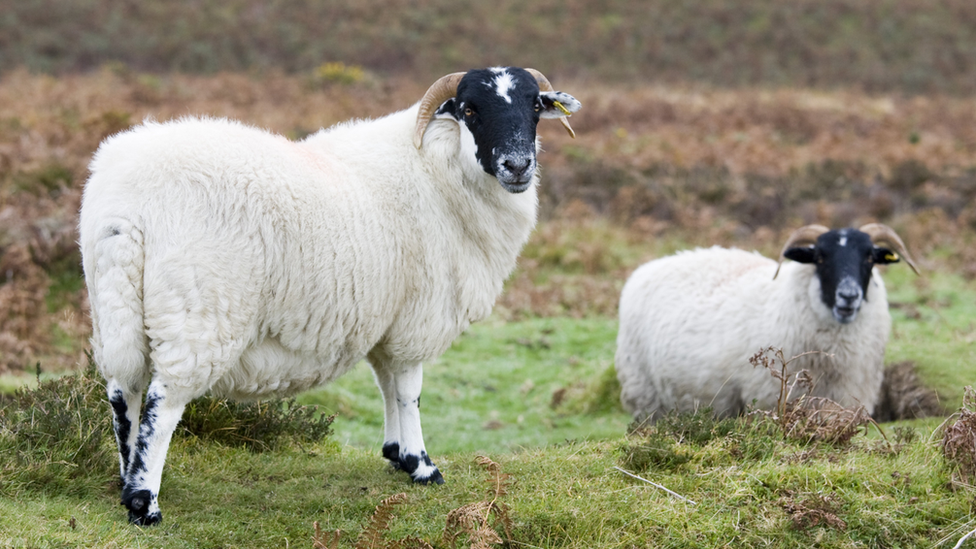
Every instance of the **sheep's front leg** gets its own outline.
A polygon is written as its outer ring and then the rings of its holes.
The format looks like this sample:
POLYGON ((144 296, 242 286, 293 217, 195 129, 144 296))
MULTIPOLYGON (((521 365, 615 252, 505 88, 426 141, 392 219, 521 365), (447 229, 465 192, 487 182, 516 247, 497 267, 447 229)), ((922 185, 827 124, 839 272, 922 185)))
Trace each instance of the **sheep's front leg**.
POLYGON ((395 466, 411 475, 414 482, 425 484, 433 483, 440 484, 444 482, 442 475, 427 455, 423 439, 419 409, 423 375, 421 363, 410 364, 377 364, 373 366, 378 384, 384 396, 385 410, 385 431, 384 454, 395 466))
POLYGON ((372 365, 375 379, 384 399, 384 441, 382 451, 384 458, 388 459, 395 469, 400 469, 399 448, 400 430, 396 397, 396 386, 394 372, 384 365, 372 365))
POLYGON ((187 400, 177 397, 160 380, 153 380, 148 389, 132 457, 126 472, 121 502, 129 509, 129 521, 138 525, 151 525, 160 522, 162 517, 157 501, 165 458, 172 435, 183 413, 187 400))
POLYGON ((419 409, 423 375, 422 363, 398 365, 395 372, 397 414, 400 429, 399 446, 399 461, 401 469, 410 474, 414 482, 425 484, 431 483, 442 484, 444 480, 440 472, 427 455, 423 438, 419 409))

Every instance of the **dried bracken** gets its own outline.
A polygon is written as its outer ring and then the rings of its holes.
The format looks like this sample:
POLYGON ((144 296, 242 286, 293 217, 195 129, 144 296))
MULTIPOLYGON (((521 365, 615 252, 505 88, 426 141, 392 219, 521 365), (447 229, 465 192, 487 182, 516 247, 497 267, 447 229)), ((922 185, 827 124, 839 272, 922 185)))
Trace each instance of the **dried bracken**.
POLYGON ((471 549, 488 549, 493 545, 499 545, 511 538, 512 521, 508 514, 508 506, 498 499, 507 493, 510 476, 502 472, 499 464, 484 456, 479 456, 476 462, 489 472, 488 500, 467 504, 448 513, 446 525, 443 536, 444 543, 450 547, 457 547, 458 539, 462 534, 467 536, 471 549), (497 530, 499 522, 505 533, 505 538, 501 537, 497 530), (493 514, 495 518, 493 525, 488 522, 493 514))
POLYGON ((392 511, 396 505, 404 502, 407 497, 407 493, 399 493, 385 499, 376 507, 374 512, 367 525, 360 534, 356 545, 356 549, 381 549, 387 546, 382 536, 389 528, 389 523, 393 515, 392 511))
POLYGON ((964 391, 963 405, 953 417, 955 420, 944 427, 941 447, 947 466, 951 469, 950 485, 954 487, 963 486, 972 487, 976 482, 976 393, 972 386, 967 386, 964 391))
POLYGON ((313 525, 314 526, 313 543, 313 549, 338 549, 338 546, 341 535, 341 531, 339 530, 324 532, 321 529, 319 521, 315 521, 313 525))
POLYGON ((784 436, 791 439, 804 442, 820 441, 836 445, 845 445, 868 424, 877 425, 866 412, 863 406, 847 408, 827 398, 811 396, 804 394, 794 398, 793 393, 797 388, 808 389, 812 386, 812 380, 807 370, 800 370, 792 374, 788 374, 788 365, 805 353, 786 359, 781 348, 766 347, 750 358, 751 365, 765 367, 780 383, 780 391, 776 411, 759 411, 778 423, 784 436))
MULTIPOLYGON (((773 254, 788 230, 799 222, 841 226, 871 219, 890 224, 908 241, 919 244, 915 253, 945 268, 976 278, 976 248, 970 245, 976 225, 976 173, 970 168, 976 143, 976 113, 969 98, 908 98, 839 91, 684 88, 679 86, 613 86, 580 84, 586 114, 576 126, 580 139, 570 148, 567 136, 543 129, 550 146, 540 193, 542 226, 533 234, 494 311, 502 317, 615 315, 622 283, 634 267, 669 249, 654 249, 658 237, 688 245, 733 245, 773 254), (931 255, 936 248, 952 252, 931 255)), ((25 369, 41 359, 48 370, 69 368, 80 362, 90 328, 75 241, 78 207, 89 160, 102 139, 150 116, 163 121, 190 113, 234 117, 294 139, 352 117, 378 117, 392 106, 405 107, 402 97, 422 96, 421 79, 389 78, 374 86, 309 86, 307 76, 278 74, 265 78, 226 73, 207 77, 178 74, 149 75, 115 64, 83 75, 66 75, 57 79, 20 70, 8 71, 0 81, 0 371, 25 369)))
POLYGON ((801 501, 797 501, 793 494, 789 494, 780 500, 780 504, 791 518, 794 529, 801 530, 807 530, 818 526, 835 528, 842 531, 847 529, 847 523, 837 515, 840 503, 834 494, 821 495, 817 494, 810 495, 801 501))
MULTIPOLYGON (((355 545, 355 549, 433 549, 431 545, 421 539, 410 536, 395 540, 387 540, 383 537, 389 530, 389 524, 393 516, 393 508, 397 505, 405 502, 407 498, 407 493, 399 493, 383 499, 376 507, 368 523, 359 536, 355 545)), ((338 530, 323 533, 319 521, 314 521, 313 549, 338 549, 342 532, 338 530)))

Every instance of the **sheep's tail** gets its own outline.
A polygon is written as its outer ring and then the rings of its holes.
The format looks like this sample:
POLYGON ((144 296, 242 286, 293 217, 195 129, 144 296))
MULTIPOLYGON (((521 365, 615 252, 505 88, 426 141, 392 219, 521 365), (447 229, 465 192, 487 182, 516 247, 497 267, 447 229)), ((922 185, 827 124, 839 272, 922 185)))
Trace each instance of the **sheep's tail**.
POLYGON ((148 339, 145 332, 143 314, 143 276, 145 260, 142 231, 128 220, 117 218, 101 223, 92 235, 83 234, 82 243, 83 262, 90 303, 93 328, 92 347, 95 360, 106 379, 114 379, 126 386, 134 388, 144 384, 148 378, 148 339))

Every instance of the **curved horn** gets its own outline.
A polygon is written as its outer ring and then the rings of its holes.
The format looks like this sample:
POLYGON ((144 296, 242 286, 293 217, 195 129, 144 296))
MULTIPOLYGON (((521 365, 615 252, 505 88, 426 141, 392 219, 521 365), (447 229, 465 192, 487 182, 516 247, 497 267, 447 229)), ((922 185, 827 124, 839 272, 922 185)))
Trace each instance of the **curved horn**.
MULTIPOLYGON (((548 79, 539 71, 531 68, 526 68, 525 70, 535 77, 541 91, 555 91, 548 79)), ((568 132, 571 137, 575 139, 575 132, 571 127, 566 116, 561 116, 559 119, 561 123, 568 132)))
POLYGON ((799 246, 815 244, 819 236, 829 231, 827 227, 821 225, 813 224, 796 229, 790 236, 781 251, 776 272, 773 277, 774 281, 778 275, 780 268, 785 257, 785 253, 788 249, 799 246))
POLYGON ((872 223, 861 226, 859 230, 869 235, 874 244, 884 244, 894 249, 895 252, 899 254, 917 275, 920 275, 919 271, 908 253, 906 246, 894 230, 886 225, 878 223, 872 223))
POLYGON ((424 134, 434 112, 443 102, 455 96, 458 84, 466 73, 459 72, 443 76, 431 85, 420 102, 414 137, 414 143, 417 149, 421 148, 424 134))

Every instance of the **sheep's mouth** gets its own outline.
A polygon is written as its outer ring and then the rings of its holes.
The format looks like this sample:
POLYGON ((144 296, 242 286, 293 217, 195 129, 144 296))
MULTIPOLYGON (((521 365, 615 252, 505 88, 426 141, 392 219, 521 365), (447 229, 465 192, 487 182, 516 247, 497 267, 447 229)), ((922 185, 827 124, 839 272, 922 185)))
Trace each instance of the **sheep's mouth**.
POLYGON ((532 182, 531 178, 523 182, 519 181, 513 183, 509 182, 499 179, 499 181, 505 190, 513 194, 521 193, 525 191, 530 187, 532 182))
POLYGON ((833 309, 833 314, 836 320, 841 323, 844 324, 852 322, 856 317, 860 307, 852 306, 835 306, 833 309))

